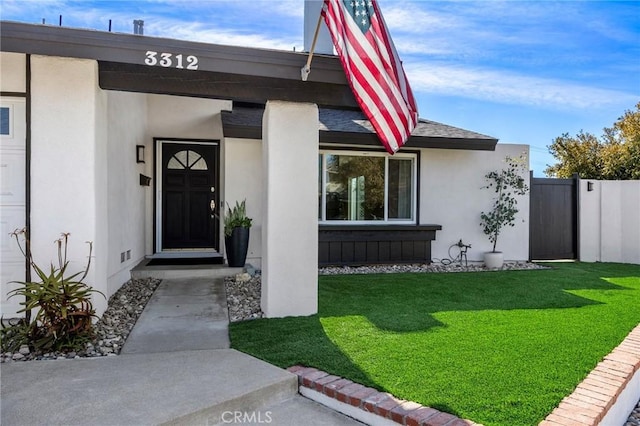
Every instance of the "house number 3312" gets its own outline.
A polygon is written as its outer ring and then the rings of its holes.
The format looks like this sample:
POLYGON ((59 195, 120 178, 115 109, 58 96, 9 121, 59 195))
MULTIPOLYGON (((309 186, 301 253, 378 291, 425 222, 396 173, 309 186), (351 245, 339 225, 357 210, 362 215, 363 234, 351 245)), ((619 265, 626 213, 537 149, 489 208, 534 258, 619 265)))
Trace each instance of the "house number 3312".
POLYGON ((180 69, 197 70, 198 68, 198 57, 193 55, 184 56, 180 54, 175 55, 171 53, 161 53, 154 51, 147 51, 146 53, 145 64, 151 66, 159 66, 167 68, 172 67, 180 69))

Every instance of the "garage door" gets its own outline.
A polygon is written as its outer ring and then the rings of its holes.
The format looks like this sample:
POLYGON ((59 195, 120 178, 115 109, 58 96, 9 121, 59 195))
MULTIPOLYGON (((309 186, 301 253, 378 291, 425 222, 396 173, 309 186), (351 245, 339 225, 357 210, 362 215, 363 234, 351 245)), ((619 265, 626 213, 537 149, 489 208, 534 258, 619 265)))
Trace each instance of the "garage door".
POLYGON ((0 278, 1 290, 0 295, 2 315, 6 318, 14 317, 19 307, 19 297, 8 299, 7 294, 11 289, 17 286, 10 281, 20 281, 25 279, 25 261, 18 247, 9 235, 14 229, 25 227, 25 176, 26 116, 25 99, 4 97, 0 99, 0 250, 0 278))

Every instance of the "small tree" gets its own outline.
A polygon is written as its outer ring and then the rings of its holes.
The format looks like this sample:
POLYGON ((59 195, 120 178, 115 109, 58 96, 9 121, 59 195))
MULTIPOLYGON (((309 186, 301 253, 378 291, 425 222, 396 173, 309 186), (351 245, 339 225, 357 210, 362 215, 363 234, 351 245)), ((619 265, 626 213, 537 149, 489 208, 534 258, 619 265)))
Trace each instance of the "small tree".
POLYGON ((506 226, 515 226, 515 217, 518 212, 516 196, 525 195, 528 191, 528 187, 523 176, 526 172, 526 157, 522 155, 516 158, 508 156, 504 159, 508 166, 504 169, 490 172, 484 176, 488 184, 482 188, 492 188, 496 194, 494 199, 493 208, 487 212, 481 212, 481 227, 493 245, 492 252, 496 252, 496 247, 498 238, 502 230, 506 226))

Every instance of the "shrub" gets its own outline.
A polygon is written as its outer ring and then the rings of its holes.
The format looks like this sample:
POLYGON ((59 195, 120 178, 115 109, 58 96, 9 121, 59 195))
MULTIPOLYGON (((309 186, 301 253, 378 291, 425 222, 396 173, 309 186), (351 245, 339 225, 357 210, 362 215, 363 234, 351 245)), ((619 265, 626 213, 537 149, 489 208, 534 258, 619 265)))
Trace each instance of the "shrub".
POLYGON ((237 200, 233 208, 227 204, 228 209, 224 219, 225 236, 230 236, 234 228, 239 227, 247 228, 251 228, 252 224, 252 219, 246 216, 246 200, 243 200, 240 204, 237 200))
POLYGON ((96 316, 91 300, 91 294, 98 293, 104 295, 83 282, 87 275, 91 264, 92 243, 88 241, 89 247, 89 254, 86 268, 74 274, 68 275, 69 262, 67 258, 68 239, 70 234, 64 232, 56 242, 58 253, 58 267, 51 263, 47 270, 36 265, 30 252, 26 251, 19 238, 26 234, 25 229, 15 231, 11 234, 16 240, 17 244, 38 278, 36 281, 17 282, 21 286, 10 292, 9 297, 24 296, 24 301, 19 303, 24 307, 18 313, 25 313, 25 319, 19 324, 14 324, 3 331, 3 351, 5 346, 5 337, 13 336, 7 340, 7 347, 11 342, 11 346, 19 345, 20 335, 27 339, 25 343, 37 351, 49 351, 80 350, 93 337, 92 320, 96 316), (37 311, 33 319, 28 313, 33 310, 37 311))

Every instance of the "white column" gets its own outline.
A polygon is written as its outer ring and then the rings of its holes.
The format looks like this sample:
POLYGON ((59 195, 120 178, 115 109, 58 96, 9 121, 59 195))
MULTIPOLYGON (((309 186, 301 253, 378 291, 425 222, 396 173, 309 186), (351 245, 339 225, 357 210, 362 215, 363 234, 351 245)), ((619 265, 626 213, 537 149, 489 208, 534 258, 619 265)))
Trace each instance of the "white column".
POLYGON ((262 243, 262 309, 267 317, 301 316, 317 314, 318 221, 318 201, 317 196, 318 174, 318 110, 316 105, 275 101, 268 101, 263 119, 263 168, 264 184, 262 243))

